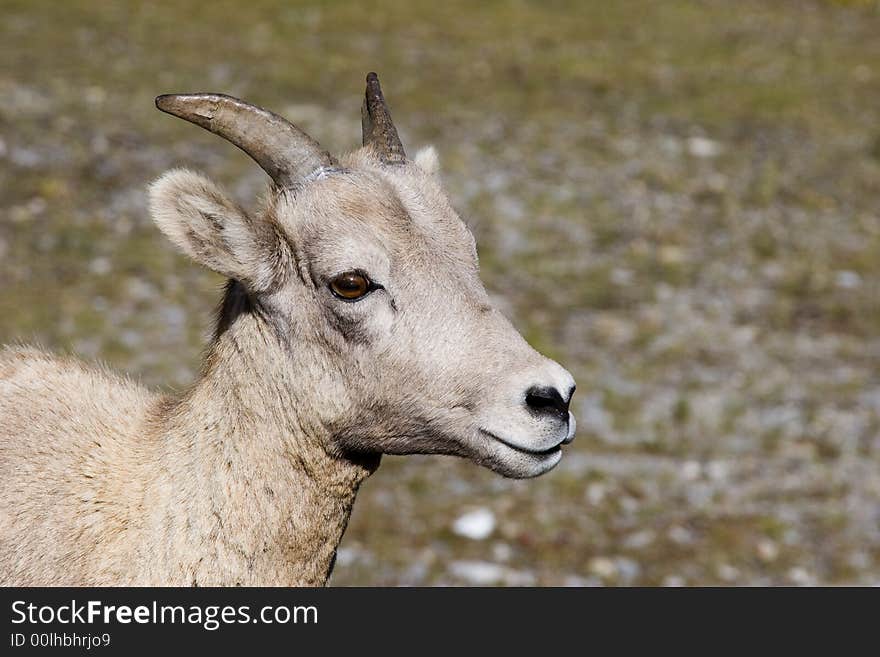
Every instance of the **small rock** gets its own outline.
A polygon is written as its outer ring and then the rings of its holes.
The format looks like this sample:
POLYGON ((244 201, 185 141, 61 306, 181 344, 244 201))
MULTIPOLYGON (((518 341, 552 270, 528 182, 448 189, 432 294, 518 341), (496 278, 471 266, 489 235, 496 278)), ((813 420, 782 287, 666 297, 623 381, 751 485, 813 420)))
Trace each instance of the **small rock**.
POLYGON ((534 574, 530 572, 509 569, 505 569, 504 583, 509 586, 521 587, 534 586, 537 580, 534 574))
POLYGON ((586 493, 587 500, 594 506, 601 504, 605 497, 607 491, 606 486, 601 483, 595 482, 588 485, 586 493))
POLYGON ((418 585, 424 581, 429 571, 428 566, 421 562, 414 562, 403 572, 401 577, 402 581, 410 585, 418 585))
POLYGON ((483 540, 489 537, 495 529, 496 522, 495 517, 491 510, 485 508, 481 508, 464 514, 456 519, 452 526, 452 531, 456 534, 474 540, 483 540))
POLYGON ((692 156, 702 158, 710 158, 715 157, 721 153, 722 147, 719 142, 703 137, 692 137, 687 140, 687 145, 688 151, 692 156))
POLYGON ((504 572, 504 567, 493 563, 482 561, 457 561, 450 564, 449 570, 452 575, 473 584, 485 586, 502 582, 504 572))
POLYGON ((661 150, 666 154, 672 156, 680 155, 682 151, 682 146, 680 140, 672 136, 668 136, 661 139, 660 146, 661 150))
POLYGON ((776 543, 769 539, 761 539, 757 545, 757 553, 759 558, 763 561, 768 563, 776 560, 779 555, 779 549, 776 543))
POLYGON ((494 559, 498 561, 505 562, 509 561, 513 555, 513 549, 508 543, 499 542, 492 545, 492 554, 494 559))
POLYGON ((625 513, 629 514, 633 514, 638 511, 641 505, 639 501, 633 497, 629 496, 623 496, 618 498, 618 502, 621 508, 625 513))
POLYGON ((663 580, 662 585, 666 587, 681 587, 686 586, 686 582, 684 578, 680 576, 676 575, 667 575, 663 580))
POLYGON ((859 287, 862 282, 861 276, 856 272, 845 270, 836 272, 835 281, 837 287, 844 289, 853 289, 859 287))
POLYGON ((120 343, 131 349, 135 349, 143 344, 143 336, 137 331, 129 329, 121 331, 118 338, 120 343))
POLYGON ((600 587, 604 585, 601 580, 595 577, 584 577, 577 575, 566 575, 562 582, 562 586, 567 587, 600 587))
POLYGON ((28 201, 27 206, 28 210, 31 215, 38 215, 43 213, 47 209, 48 205, 47 201, 43 197, 37 196, 28 201))
POLYGON ((10 158, 14 164, 23 168, 34 168, 41 164, 43 159, 39 152, 33 149, 21 148, 13 148, 10 154, 10 158))
POLYGON ((691 531, 681 526, 676 525, 670 528, 667 533, 668 538, 679 545, 688 545, 694 543, 694 536, 691 531))
POLYGON ((726 463, 722 461, 712 461, 707 464, 707 473, 710 479, 717 481, 722 481, 727 478, 728 472, 728 467, 726 463))
POLYGON ((633 281, 633 272, 628 269, 615 267, 611 270, 610 277, 611 282, 617 285, 623 286, 628 285, 633 281))
POLYGON ((487 586, 495 584, 506 584, 512 586, 530 586, 535 584, 535 576, 531 573, 524 571, 516 571, 494 563, 483 561, 453 561, 449 567, 450 574, 477 586, 487 586))
POLYGON ((720 579, 728 583, 736 581, 740 574, 739 570, 729 564, 723 563, 717 566, 717 574, 720 579))
POLYGON ((622 583, 626 585, 630 585, 638 578, 641 573, 641 567, 639 563, 632 559, 624 557, 618 557, 615 561, 616 570, 622 583))
POLYGON ((593 574, 604 579, 609 579, 616 578, 618 574, 618 567, 614 560, 606 557, 595 557, 590 560, 588 566, 589 571, 593 574))
POLYGON ((109 258, 102 256, 94 258, 90 263, 89 268, 92 273, 100 276, 108 274, 112 269, 112 264, 109 258))
POLYGON ((157 291, 151 284, 140 279, 132 277, 126 281, 126 287, 128 296, 137 301, 142 301, 153 298, 157 295, 157 291))
POLYGON ((687 461, 681 465, 681 475, 685 480, 692 481, 700 477, 702 470, 701 464, 696 461, 687 461))
POLYGON ((91 105, 99 105, 103 104, 107 97, 107 93, 105 89, 96 85, 87 87, 84 91, 84 97, 87 103, 91 105))
POLYGON ((623 541, 623 546, 630 549, 642 549, 652 544, 655 539, 655 532, 646 529, 629 535, 623 541))
POLYGON ((788 575, 789 579, 795 584, 801 586, 808 586, 814 583, 815 581, 814 577, 805 569, 800 567, 794 567, 789 570, 788 575))

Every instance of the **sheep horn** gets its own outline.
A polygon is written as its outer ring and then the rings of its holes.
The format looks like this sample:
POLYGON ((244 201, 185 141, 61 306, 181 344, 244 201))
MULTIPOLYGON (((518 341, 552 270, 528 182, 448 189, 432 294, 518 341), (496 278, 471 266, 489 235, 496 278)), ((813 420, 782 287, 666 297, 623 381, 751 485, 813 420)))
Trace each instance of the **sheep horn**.
POLYGON ((323 167, 333 167, 337 163, 316 141, 287 120, 271 112, 233 97, 223 94, 198 93, 161 95, 156 98, 156 107, 162 111, 186 120, 220 136, 241 149, 257 162, 279 187, 286 188, 294 187, 306 176, 323 167))
POLYGON ((372 147, 385 163, 397 164, 405 162, 406 158, 405 152, 383 96, 377 74, 371 71, 367 76, 365 98, 362 108, 362 125, 363 145, 372 147))

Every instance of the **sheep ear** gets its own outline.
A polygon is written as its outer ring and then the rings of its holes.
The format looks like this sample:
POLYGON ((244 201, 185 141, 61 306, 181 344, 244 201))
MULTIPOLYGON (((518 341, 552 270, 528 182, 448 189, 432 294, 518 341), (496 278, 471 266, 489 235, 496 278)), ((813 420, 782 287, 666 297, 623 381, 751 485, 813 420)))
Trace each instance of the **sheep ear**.
POLYGON ((414 160, 417 166, 427 173, 433 175, 439 173, 440 166, 439 157, 435 148, 431 144, 419 150, 416 154, 414 160))
POLYGON ((252 220, 243 209, 230 199, 218 185, 201 175, 187 170, 178 169, 167 172, 151 185, 149 191, 150 208, 153 219, 163 233, 183 252, 194 260, 218 273, 235 279, 257 291, 269 288, 279 273, 285 247, 271 224, 252 220))

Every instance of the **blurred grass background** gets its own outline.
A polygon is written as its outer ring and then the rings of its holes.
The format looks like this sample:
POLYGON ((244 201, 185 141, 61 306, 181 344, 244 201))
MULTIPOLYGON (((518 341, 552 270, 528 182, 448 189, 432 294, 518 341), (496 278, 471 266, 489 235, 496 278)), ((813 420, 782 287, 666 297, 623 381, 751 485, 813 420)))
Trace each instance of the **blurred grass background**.
POLYGON ((104 361, 151 386, 181 388, 193 378, 222 281, 175 254, 146 216, 145 185, 170 166, 189 166, 220 180, 248 207, 262 190, 266 178, 245 156, 221 140, 155 111, 152 97, 165 92, 223 91, 284 113, 336 152, 359 144, 359 110, 365 72, 378 70, 407 149, 436 144, 450 195, 477 235, 486 285, 533 345, 567 365, 580 383, 574 406, 580 435, 555 472, 532 482, 506 481, 467 463, 439 457, 392 458, 364 485, 341 550, 332 584, 761 584, 880 583, 880 3, 873 0, 459 2, 63 2, 2 0, 0 15, 0 343, 22 340, 104 361))

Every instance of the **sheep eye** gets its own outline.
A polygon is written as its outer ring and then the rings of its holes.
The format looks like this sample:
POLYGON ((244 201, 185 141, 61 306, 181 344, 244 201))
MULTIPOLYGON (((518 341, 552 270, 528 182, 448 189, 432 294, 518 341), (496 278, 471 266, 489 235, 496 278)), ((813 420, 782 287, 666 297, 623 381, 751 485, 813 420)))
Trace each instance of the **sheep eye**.
POLYGON ((340 274, 330 281, 330 288, 334 295, 344 300, 356 300, 362 298, 376 286, 362 273, 355 271, 351 271, 340 274))

